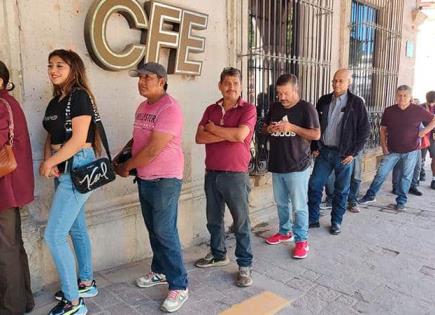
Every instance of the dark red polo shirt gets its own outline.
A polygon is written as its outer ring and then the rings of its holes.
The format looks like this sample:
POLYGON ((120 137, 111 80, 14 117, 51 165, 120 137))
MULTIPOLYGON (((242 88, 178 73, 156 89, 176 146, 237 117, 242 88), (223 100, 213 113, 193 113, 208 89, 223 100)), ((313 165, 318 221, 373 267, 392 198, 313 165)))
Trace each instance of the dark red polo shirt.
POLYGON ((223 101, 222 99, 214 104, 208 106, 199 125, 204 126, 211 120, 217 126, 234 128, 243 125, 249 127, 250 132, 243 142, 236 142, 224 141, 205 145, 206 149, 206 155, 205 164, 207 170, 213 170, 239 172, 247 172, 249 163, 251 158, 250 150, 250 146, 257 118, 256 109, 254 105, 240 99, 236 106, 225 112, 222 105, 223 101))
POLYGON ((381 126, 387 127, 387 144, 389 151, 397 153, 407 153, 419 149, 420 139, 418 136, 421 124, 427 125, 431 122, 434 116, 422 107, 411 103, 407 108, 402 111, 397 104, 386 108, 382 117, 381 126))
MULTIPOLYGON (((5 90, 0 90, 0 97, 6 100, 10 105, 12 110, 14 122, 14 137, 13 150, 15 158, 17 162, 17 166, 16 170, 9 174, 0 178, 0 211, 15 207, 21 207, 33 201, 34 197, 34 179, 31 147, 26 120, 23 112, 17 101, 5 90)), ((0 147, 8 142, 8 131, 9 114, 7 109, 3 102, 0 102, 0 147)))

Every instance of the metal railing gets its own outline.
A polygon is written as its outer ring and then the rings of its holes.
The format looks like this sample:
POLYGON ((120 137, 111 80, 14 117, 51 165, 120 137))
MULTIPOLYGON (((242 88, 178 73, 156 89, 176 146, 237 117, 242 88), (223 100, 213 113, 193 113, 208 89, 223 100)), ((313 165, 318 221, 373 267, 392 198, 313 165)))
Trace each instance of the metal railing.
POLYGON ((354 93, 361 96, 365 99, 371 125, 371 134, 365 149, 373 149, 379 146, 379 139, 380 119, 385 107, 394 104, 395 93, 397 85, 399 67, 404 0, 352 0, 351 11, 349 59, 349 67, 353 72, 353 80, 352 89, 354 93))
POLYGON ((249 0, 248 9, 249 13, 248 30, 248 52, 241 57, 247 57, 248 91, 248 100, 257 106, 258 121, 252 149, 252 158, 250 169, 250 174, 262 174, 267 172, 268 150, 267 137, 260 132, 264 119, 271 103, 275 101, 275 83, 279 75, 286 73, 292 73, 298 76, 300 84, 301 97, 314 104, 320 96, 326 93, 329 88, 331 65, 332 28, 333 0, 249 0))

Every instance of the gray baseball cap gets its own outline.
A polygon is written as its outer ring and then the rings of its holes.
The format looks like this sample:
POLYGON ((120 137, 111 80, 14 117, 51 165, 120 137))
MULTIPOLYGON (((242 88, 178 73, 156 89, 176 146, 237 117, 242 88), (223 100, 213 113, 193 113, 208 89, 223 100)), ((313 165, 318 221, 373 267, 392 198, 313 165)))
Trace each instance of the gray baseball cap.
POLYGON ((153 62, 149 62, 144 64, 140 64, 137 69, 138 70, 130 70, 128 74, 132 77, 138 77, 141 75, 152 74, 156 74, 157 76, 165 79, 165 82, 167 82, 167 74, 166 70, 161 64, 153 62))

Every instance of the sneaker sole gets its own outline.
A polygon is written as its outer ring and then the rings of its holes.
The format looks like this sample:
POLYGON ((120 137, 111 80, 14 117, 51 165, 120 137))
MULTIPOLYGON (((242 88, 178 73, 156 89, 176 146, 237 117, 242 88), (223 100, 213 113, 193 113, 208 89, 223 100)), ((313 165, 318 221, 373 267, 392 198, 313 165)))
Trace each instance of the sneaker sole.
POLYGON ((168 283, 167 281, 163 281, 161 282, 149 284, 141 284, 137 282, 136 283, 137 286, 141 288, 148 288, 159 285, 167 285, 168 283))
POLYGON ((265 240, 266 243, 270 245, 275 245, 285 242, 292 242, 294 241, 294 237, 291 238, 287 240, 281 240, 277 242, 270 242, 267 240, 265 240))
POLYGON ((83 298, 91 298, 97 296, 99 293, 98 289, 94 290, 96 291, 90 292, 86 292, 80 293, 79 291, 79 296, 83 298))
POLYGON ((377 202, 376 201, 376 199, 372 200, 371 200, 363 202, 358 202, 359 204, 364 205, 371 203, 377 202))
POLYGON ((307 253, 303 256, 299 256, 295 255, 291 256, 296 259, 303 259, 307 257, 309 252, 309 247, 307 249, 307 253))
POLYGON ((195 264, 196 267, 201 268, 202 268, 219 267, 228 265, 230 262, 230 260, 229 259, 224 261, 213 263, 214 264, 200 265, 195 264))
POLYGON ((252 285, 253 283, 253 281, 252 278, 250 282, 246 284, 242 284, 237 282, 236 283, 237 286, 242 288, 244 287, 248 287, 252 285))
POLYGON ((172 313, 178 311, 184 304, 188 299, 188 296, 187 296, 180 305, 176 308, 169 310, 164 307, 163 308, 163 304, 160 308, 160 310, 167 313, 172 313))

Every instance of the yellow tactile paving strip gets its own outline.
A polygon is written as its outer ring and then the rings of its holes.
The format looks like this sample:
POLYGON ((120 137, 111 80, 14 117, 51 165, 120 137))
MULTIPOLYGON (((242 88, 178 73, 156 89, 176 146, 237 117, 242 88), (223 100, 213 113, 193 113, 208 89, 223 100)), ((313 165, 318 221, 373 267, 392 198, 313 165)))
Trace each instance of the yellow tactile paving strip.
POLYGON ((246 300, 238 304, 234 305, 228 309, 220 313, 219 315, 271 315, 275 314, 286 306, 291 302, 270 291, 265 291, 246 300))

